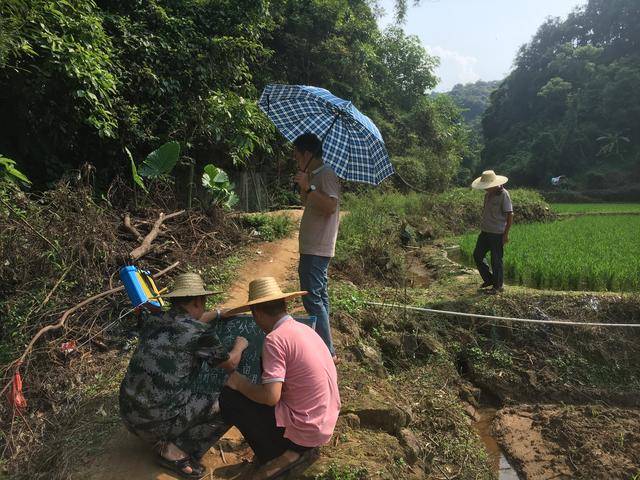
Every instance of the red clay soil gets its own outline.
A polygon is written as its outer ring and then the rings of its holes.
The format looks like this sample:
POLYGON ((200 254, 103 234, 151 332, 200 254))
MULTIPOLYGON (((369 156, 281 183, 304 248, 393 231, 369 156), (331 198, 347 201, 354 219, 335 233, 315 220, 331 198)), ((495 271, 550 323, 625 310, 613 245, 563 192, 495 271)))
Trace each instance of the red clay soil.
POLYGON ((640 473, 640 434, 638 430, 640 423, 640 410, 605 407, 598 405, 576 406, 548 405, 524 406, 501 409, 494 424, 494 432, 505 452, 522 475, 523 480, 568 479, 629 479, 640 473))

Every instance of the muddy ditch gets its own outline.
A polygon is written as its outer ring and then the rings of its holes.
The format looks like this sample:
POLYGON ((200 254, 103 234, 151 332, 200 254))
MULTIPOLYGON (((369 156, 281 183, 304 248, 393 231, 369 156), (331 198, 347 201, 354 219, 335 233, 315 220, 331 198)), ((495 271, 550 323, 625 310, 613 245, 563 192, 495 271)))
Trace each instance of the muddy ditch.
MULTIPOLYGON (((392 375, 420 364, 430 370, 434 360, 450 362, 458 377, 447 384, 460 389, 458 394, 475 431, 487 451, 493 474, 500 479, 584 478, 591 479, 640 478, 638 432, 640 428, 640 355, 636 347, 640 336, 636 329, 525 325, 424 315, 398 315, 382 309, 379 314, 361 318, 362 331, 369 333, 369 346, 359 350, 361 359, 392 375)), ((416 259, 421 258, 431 280, 425 292, 416 287, 393 294, 408 304, 413 304, 422 297, 430 308, 523 318, 554 318, 585 322, 636 323, 640 322, 640 296, 575 292, 552 292, 519 289, 496 297, 479 294, 473 277, 460 272, 452 260, 439 262, 435 272, 430 266, 436 256, 433 252, 426 257, 414 254, 416 259)), ((446 424, 444 419, 410 425, 420 434, 446 424)))
MULTIPOLYGON (((636 348, 638 333, 634 330, 569 327, 510 327, 478 322, 464 327, 460 326, 447 332, 445 343, 457 348, 456 365, 459 374, 479 391, 471 399, 477 413, 470 411, 476 421, 476 427, 490 450, 493 439, 522 479, 580 478, 589 479, 628 479, 640 474, 639 437, 637 433, 640 428, 640 399, 637 394, 640 375, 640 360, 636 348), (492 411, 482 408, 488 404, 496 408, 495 419, 491 420, 492 411)), ((477 312, 491 311, 501 315, 521 317, 544 311, 557 318, 619 322, 623 319, 636 322, 639 300, 634 296, 541 295, 515 295, 478 301, 473 305, 477 312)))

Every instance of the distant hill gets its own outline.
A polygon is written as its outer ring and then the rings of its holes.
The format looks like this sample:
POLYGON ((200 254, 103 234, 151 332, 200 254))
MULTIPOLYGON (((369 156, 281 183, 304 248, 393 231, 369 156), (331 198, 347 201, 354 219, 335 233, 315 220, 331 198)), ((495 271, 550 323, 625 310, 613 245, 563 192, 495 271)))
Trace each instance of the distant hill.
POLYGON ((540 28, 532 40, 521 48, 515 60, 513 69, 492 95, 482 120, 484 140, 481 165, 494 167, 509 176, 511 183, 522 186, 547 187, 551 177, 562 174, 568 177, 567 187, 577 190, 619 189, 640 185, 640 51, 640 9, 638 0, 589 0, 587 4, 578 8, 565 19, 549 18, 540 28))
POLYGON ((497 89, 501 81, 500 80, 490 81, 484 81, 480 80, 474 83, 456 84, 451 91, 445 93, 463 110, 462 114, 465 122, 475 129, 480 129, 481 117, 489 104, 490 93, 497 89))
POLYGON ((480 157, 484 144, 482 128, 482 117, 489 104, 491 93, 499 87, 501 81, 484 81, 480 80, 474 83, 456 84, 450 92, 440 93, 433 93, 432 96, 447 96, 462 110, 462 117, 467 127, 467 147, 455 179, 458 185, 467 185, 479 171, 480 157))

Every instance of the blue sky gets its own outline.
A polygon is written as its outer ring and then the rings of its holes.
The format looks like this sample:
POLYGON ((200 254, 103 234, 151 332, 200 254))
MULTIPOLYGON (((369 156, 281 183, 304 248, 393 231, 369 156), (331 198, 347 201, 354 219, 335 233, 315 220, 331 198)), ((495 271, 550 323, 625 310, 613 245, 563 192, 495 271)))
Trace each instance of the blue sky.
MULTIPOLYGON (((440 57, 441 64, 436 73, 441 80, 435 91, 447 91, 457 83, 473 82, 477 80, 496 80, 504 78, 510 70, 519 47, 530 40, 547 17, 565 17, 577 6, 586 4, 586 0, 422 0, 420 6, 410 6, 404 28, 406 33, 417 35, 430 53, 440 57)), ((387 14, 378 21, 383 28, 393 21, 393 0, 383 0, 379 2, 387 14)))

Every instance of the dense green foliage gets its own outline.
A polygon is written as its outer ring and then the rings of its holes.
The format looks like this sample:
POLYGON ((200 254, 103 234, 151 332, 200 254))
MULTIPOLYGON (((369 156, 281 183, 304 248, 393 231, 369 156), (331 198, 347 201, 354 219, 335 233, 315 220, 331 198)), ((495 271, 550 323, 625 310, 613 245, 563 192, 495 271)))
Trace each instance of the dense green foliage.
MULTIPOLYGON (((640 216, 618 216, 590 216, 576 217, 546 224, 516 225, 511 230, 509 243, 505 251, 504 264, 506 278, 517 283, 531 286, 567 290, 640 291, 640 242, 637 235, 640 230, 640 216)), ((468 235, 462 238, 461 247, 463 253, 471 263, 476 235, 468 235)))
POLYGON ((559 213, 631 213, 636 212, 640 213, 640 204, 636 203, 570 203, 564 204, 562 203, 552 204, 553 211, 559 213))
POLYGON ((489 103, 491 93, 499 87, 501 81, 485 81, 479 80, 474 83, 460 84, 456 84, 450 91, 445 93, 462 109, 462 116, 465 122, 476 131, 481 132, 481 123, 482 117, 489 103))
MULTIPOLYGON (((452 90, 444 94, 452 100, 461 110, 462 118, 467 128, 467 146, 456 179, 459 185, 468 185, 478 171, 484 142, 481 119, 489 103, 490 94, 499 86, 499 81, 479 81, 472 83, 455 85, 452 90)), ((432 95, 444 95, 435 93, 432 95)))
POLYGON ((227 169, 232 168, 270 169, 275 159, 285 158, 281 138, 256 103, 263 85, 272 82, 318 85, 354 102, 379 125, 391 153, 412 171, 437 171, 438 178, 422 174, 422 188, 444 188, 456 171, 466 142, 455 105, 444 99, 430 99, 425 92, 437 85, 433 71, 438 60, 428 55, 416 36, 407 36, 398 26, 379 31, 371 3, 366 0, 286 0, 281 2, 238 0, 155 0, 147 3, 116 0, 8 0, 0 4, 0 119, 5 128, 0 139, 0 151, 11 158, 40 188, 87 162, 95 166, 100 186, 109 182, 114 174, 130 170, 127 148, 135 160, 170 140, 181 144, 181 157, 174 174, 180 178, 188 174, 190 184, 206 163, 227 169))
POLYGON ((493 94, 483 122, 486 147, 483 153, 483 165, 502 171, 518 184, 533 186, 548 185, 550 176, 568 175, 576 188, 600 189, 640 182, 640 91, 637 87, 640 83, 640 4, 635 0, 590 0, 587 5, 575 10, 566 20, 550 19, 540 27, 534 38, 520 49, 512 72, 493 94))

